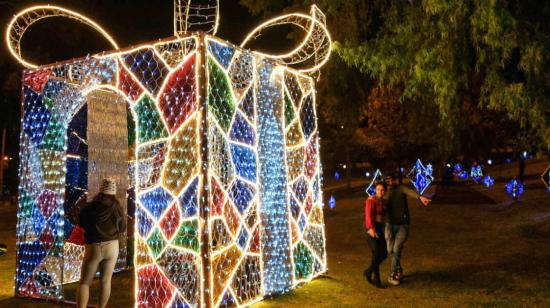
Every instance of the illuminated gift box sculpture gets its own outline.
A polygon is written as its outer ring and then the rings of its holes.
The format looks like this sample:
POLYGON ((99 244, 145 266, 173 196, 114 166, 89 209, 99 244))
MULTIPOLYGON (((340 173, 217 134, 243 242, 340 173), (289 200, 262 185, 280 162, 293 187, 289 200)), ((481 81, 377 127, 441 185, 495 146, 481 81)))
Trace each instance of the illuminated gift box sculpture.
MULTIPOLYGON (((12 53, 28 68, 23 75, 24 91, 21 142, 20 190, 17 237, 16 293, 21 296, 63 299, 62 284, 78 280, 83 248, 77 240, 79 230, 63 217, 80 198, 92 198, 102 177, 115 177, 119 188, 117 196, 123 205, 135 209, 134 263, 136 278, 136 305, 141 307, 247 305, 269 294, 283 293, 327 270, 324 234, 318 133, 315 106, 314 80, 305 73, 317 71, 330 55, 330 41, 322 13, 314 6, 311 15, 292 14, 271 20, 253 31, 243 45, 265 28, 280 24, 296 24, 308 32, 305 43, 287 55, 271 56, 239 48, 207 34, 178 31, 178 37, 123 50, 96 24, 76 13, 58 7, 36 7, 15 17, 8 32, 12 53), (64 15, 84 22, 103 32, 118 50, 54 65, 35 67, 20 56, 19 38, 36 19, 64 15), (292 69, 286 64, 311 63, 308 68, 292 69)), ((121 245, 118 269, 125 269, 125 245, 121 245)), ((185 28, 206 25, 175 18, 185 28)))

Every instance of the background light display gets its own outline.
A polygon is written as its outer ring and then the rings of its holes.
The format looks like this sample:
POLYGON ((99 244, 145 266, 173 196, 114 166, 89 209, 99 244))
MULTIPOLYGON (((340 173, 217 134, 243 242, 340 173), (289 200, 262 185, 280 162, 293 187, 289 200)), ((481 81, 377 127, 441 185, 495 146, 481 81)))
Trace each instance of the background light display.
POLYGON ((328 202, 329 206, 330 209, 334 209, 336 205, 336 200, 334 196, 332 195, 331 195, 328 202))
POLYGON ((481 165, 473 165, 470 172, 470 178, 477 183, 479 183, 483 178, 483 170, 481 165))
POLYGON ((490 175, 488 175, 483 178, 483 184, 488 188, 492 187, 493 186, 495 181, 494 180, 490 175))
POLYGON ((411 169, 408 175, 408 177, 415 188, 421 195, 424 192, 434 179, 432 175, 433 171, 431 164, 424 166, 419 158, 411 169))
POLYGON ((523 194, 524 190, 524 186, 522 182, 516 179, 512 179, 506 184, 505 188, 507 193, 515 199, 520 197, 523 194))
POLYGON ((453 174, 456 175, 454 176, 462 180, 466 180, 468 178, 468 174, 466 170, 464 170, 464 169, 460 163, 458 163, 454 165, 454 170, 453 174))

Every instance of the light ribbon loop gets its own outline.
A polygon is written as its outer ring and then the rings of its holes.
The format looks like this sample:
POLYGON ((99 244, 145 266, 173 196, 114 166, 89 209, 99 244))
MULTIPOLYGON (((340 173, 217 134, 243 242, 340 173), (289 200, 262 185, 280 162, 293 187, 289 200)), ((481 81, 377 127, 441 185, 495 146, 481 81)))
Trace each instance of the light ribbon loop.
POLYGON ((219 21, 219 0, 174 0, 174 34, 179 37, 184 36, 192 32, 201 31, 213 35, 217 32, 219 21))
POLYGON ((269 54, 259 53, 271 59, 276 59, 288 65, 295 65, 300 64, 304 65, 296 70, 305 73, 312 73, 318 71, 330 58, 332 42, 330 35, 326 26, 326 20, 325 16, 317 6, 312 5, 310 15, 298 13, 293 13, 274 18, 263 23, 250 32, 240 46, 245 47, 249 42, 258 38, 263 30, 276 26, 289 24, 296 26, 307 33, 302 42, 293 50, 285 54, 271 55, 269 54))
POLYGON ((35 6, 25 9, 14 16, 7 27, 5 37, 8 48, 11 54, 24 66, 28 68, 35 68, 39 66, 24 59, 21 53, 21 39, 29 27, 36 22, 45 18, 58 17, 66 17, 80 22, 91 27, 96 30, 109 41, 109 42, 115 49, 119 49, 118 45, 112 37, 98 24, 92 20, 78 13, 61 7, 46 5, 35 6))
MULTIPOLYGON (((240 47, 245 47, 249 42, 259 37, 263 30, 280 25, 293 25, 307 33, 301 43, 293 50, 285 54, 268 54, 256 52, 266 57, 280 61, 287 65, 295 67, 301 73, 315 73, 330 59, 332 41, 326 25, 326 17, 317 6, 313 5, 309 15, 298 13, 289 14, 274 18, 261 24, 249 33, 240 47)), ((34 6, 24 10, 15 15, 8 25, 5 38, 10 52, 22 65, 28 68, 35 68, 39 66, 24 59, 21 53, 21 40, 27 29, 36 22, 42 19, 53 17, 64 17, 76 20, 95 29, 109 41, 115 49, 120 49, 114 39, 98 24, 92 20, 76 12, 61 7, 46 5, 34 6)), ((181 36, 194 31, 201 31, 214 35, 217 30, 219 22, 219 0, 174 0, 174 31, 176 36, 181 36)))

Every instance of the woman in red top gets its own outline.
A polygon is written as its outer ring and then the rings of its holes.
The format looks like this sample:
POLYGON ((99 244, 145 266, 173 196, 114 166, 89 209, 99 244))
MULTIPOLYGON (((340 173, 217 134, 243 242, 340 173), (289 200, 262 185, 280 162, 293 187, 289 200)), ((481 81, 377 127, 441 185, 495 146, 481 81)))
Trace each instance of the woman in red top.
POLYGON ((387 256, 387 250, 386 243, 383 231, 383 216, 385 211, 382 199, 385 193, 386 189, 385 183, 381 182, 376 184, 376 192, 374 196, 370 196, 366 201, 365 210, 365 227, 368 233, 367 238, 368 245, 372 252, 372 259, 369 268, 364 271, 364 275, 368 282, 379 288, 383 288, 380 278, 379 266, 387 256))

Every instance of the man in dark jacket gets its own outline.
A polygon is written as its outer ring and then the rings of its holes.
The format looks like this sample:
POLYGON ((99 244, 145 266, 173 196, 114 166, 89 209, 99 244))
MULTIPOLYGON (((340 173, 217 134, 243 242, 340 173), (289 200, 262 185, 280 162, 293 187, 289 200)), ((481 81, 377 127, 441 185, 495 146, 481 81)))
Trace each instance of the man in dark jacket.
POLYGON ((385 196, 386 206, 386 217, 385 234, 388 253, 391 257, 391 267, 390 274, 388 278, 388 282, 393 285, 399 285, 403 274, 400 260, 405 241, 407 240, 409 230, 410 218, 407 197, 418 199, 425 206, 429 204, 431 200, 419 194, 415 191, 403 185, 397 183, 396 177, 392 175, 385 178, 388 185, 388 190, 385 196))

